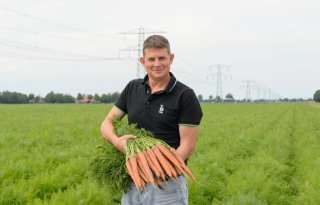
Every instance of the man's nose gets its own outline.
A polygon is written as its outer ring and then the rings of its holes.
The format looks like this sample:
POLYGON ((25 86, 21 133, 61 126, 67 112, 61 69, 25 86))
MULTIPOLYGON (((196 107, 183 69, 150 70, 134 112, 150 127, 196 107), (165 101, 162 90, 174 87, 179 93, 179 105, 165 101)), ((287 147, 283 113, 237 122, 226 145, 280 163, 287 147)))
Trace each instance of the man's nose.
POLYGON ((159 59, 155 59, 154 64, 154 66, 160 66, 161 64, 159 59))

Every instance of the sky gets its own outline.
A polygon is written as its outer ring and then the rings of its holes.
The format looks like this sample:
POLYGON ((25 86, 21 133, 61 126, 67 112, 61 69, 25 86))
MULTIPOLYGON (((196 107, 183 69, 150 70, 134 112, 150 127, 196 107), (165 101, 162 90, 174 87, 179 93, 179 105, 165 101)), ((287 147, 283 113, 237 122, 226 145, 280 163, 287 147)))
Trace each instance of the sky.
MULTIPOLYGON (((223 1, 211 0, 190 1, 166 0, 159 1, 141 0, 130 1, 120 0, 115 1, 107 0, 0 0, 0 92, 6 90, 43 96, 52 91, 75 96, 79 93, 86 94, 121 92, 129 81, 138 77, 137 70, 138 45, 139 41, 138 29, 143 27, 144 37, 155 34, 161 34, 169 39, 175 58, 170 70, 178 80, 192 88, 197 95, 201 95, 206 99, 210 94, 214 97, 220 93, 224 96, 230 92, 236 99, 279 98, 312 98, 316 90, 320 89, 320 25, 320 1, 312 0, 227 0, 223 1), (221 90, 218 85, 219 74, 221 78, 221 90)), ((141 66, 140 78, 144 74, 141 66)))

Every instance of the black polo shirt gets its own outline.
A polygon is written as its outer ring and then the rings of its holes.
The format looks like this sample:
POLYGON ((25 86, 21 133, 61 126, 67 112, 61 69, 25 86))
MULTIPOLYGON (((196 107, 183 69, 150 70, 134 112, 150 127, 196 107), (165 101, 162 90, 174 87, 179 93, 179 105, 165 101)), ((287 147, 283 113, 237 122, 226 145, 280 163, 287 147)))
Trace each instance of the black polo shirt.
POLYGON ((179 125, 192 126, 199 126, 202 116, 202 111, 197 98, 193 90, 180 82, 176 80, 176 79, 172 73, 170 73, 171 78, 167 86, 164 90, 151 94, 151 89, 148 83, 148 75, 143 79, 138 79, 130 81, 122 92, 115 105, 118 108, 128 115, 128 119, 129 123, 136 123, 139 128, 143 128, 153 133, 155 137, 163 140, 176 149, 180 144, 179 125))

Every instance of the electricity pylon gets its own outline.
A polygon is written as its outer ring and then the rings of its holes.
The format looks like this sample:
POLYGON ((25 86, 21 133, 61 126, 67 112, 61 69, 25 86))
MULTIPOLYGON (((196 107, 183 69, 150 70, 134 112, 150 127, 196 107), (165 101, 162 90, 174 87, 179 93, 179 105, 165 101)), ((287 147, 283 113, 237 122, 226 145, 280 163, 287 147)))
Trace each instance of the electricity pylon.
POLYGON ((254 83, 256 81, 250 80, 243 80, 242 82, 246 83, 246 87, 245 85, 246 89, 246 97, 245 98, 246 100, 251 102, 251 87, 250 83, 254 83))
POLYGON ((222 72, 223 68, 224 69, 230 70, 229 69, 231 66, 224 65, 219 64, 215 65, 209 66, 211 72, 212 72, 211 74, 207 76, 208 80, 210 78, 212 79, 217 78, 216 91, 216 98, 219 97, 220 97, 222 101, 224 99, 223 95, 222 82, 222 77, 225 77, 226 80, 228 76, 229 77, 231 78, 231 75, 229 75, 225 73, 222 72), (217 71, 215 73, 214 70, 216 67, 217 69, 217 71))
POLYGON ((124 37, 127 35, 132 35, 130 34, 138 35, 138 42, 137 46, 133 46, 119 50, 122 51, 137 51, 137 63, 136 72, 137 78, 138 78, 142 77, 140 75, 141 73, 145 74, 145 73, 140 71, 142 70, 141 68, 140 57, 142 56, 143 50, 142 52, 143 47, 143 43, 145 39, 145 35, 148 34, 159 34, 164 33, 166 32, 158 31, 154 30, 146 29, 144 27, 140 27, 137 29, 135 29, 124 32, 118 33, 125 36, 124 37))

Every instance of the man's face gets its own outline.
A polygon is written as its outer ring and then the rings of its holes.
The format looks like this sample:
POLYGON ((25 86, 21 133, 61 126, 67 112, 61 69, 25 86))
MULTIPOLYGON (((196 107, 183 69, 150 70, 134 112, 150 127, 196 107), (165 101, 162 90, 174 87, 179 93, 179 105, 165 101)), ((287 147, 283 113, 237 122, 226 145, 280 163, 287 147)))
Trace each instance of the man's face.
POLYGON ((170 67, 172 63, 174 58, 173 54, 169 55, 166 49, 164 48, 160 49, 146 48, 144 51, 144 57, 141 57, 140 60, 141 63, 145 68, 149 76, 150 77, 155 80, 162 80, 168 77, 169 75, 170 67))

